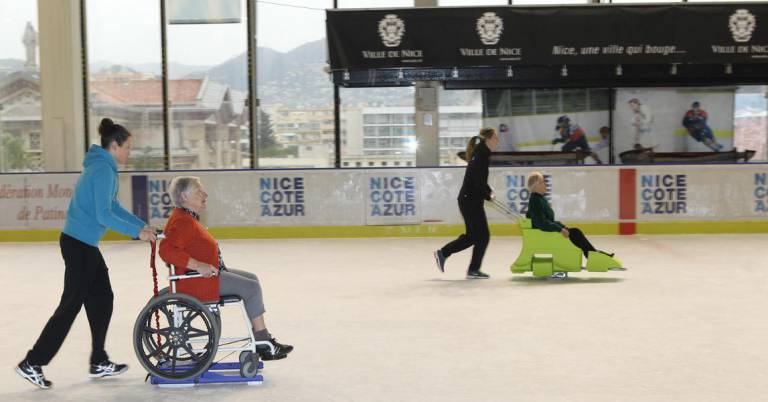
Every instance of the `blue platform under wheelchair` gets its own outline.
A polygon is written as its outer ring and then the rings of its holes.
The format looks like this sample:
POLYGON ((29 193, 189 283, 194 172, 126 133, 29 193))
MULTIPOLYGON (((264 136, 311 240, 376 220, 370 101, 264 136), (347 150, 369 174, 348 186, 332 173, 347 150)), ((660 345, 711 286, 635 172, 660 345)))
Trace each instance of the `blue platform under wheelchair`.
MULTIPOLYGON (((163 387, 191 387, 200 384, 244 383, 248 385, 261 385, 264 379, 262 375, 258 374, 253 377, 242 377, 240 374, 241 363, 237 362, 231 362, 227 363, 215 363, 206 371, 198 377, 181 380, 172 380, 159 377, 154 375, 150 375, 151 384, 163 387)), ((265 363, 259 362, 259 370, 263 369, 265 363)))

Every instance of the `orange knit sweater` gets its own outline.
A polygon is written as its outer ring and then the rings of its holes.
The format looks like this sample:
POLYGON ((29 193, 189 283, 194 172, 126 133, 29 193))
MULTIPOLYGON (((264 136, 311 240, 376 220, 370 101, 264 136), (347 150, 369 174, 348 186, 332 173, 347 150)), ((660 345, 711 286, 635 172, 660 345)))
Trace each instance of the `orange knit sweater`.
MULTIPOLYGON (((190 270, 187 268, 190 257, 218 268, 218 249, 217 242, 201 223, 188 213, 179 208, 175 208, 172 213, 164 229, 165 238, 160 242, 159 253, 162 259, 167 263, 176 266, 176 274, 184 274, 190 270)), ((214 301, 219 299, 219 276, 208 278, 183 279, 177 282, 177 292, 186 293, 196 297, 203 301, 214 301)))

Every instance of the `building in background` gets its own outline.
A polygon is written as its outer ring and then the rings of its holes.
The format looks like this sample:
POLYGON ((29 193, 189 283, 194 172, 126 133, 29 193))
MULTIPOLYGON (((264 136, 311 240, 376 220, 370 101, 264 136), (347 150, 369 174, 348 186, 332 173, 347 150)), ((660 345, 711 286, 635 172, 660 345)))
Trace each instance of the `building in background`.
MULTIPOLYGON (((408 167, 415 166, 416 149, 419 145, 415 133, 414 108, 409 106, 392 106, 390 107, 363 107, 358 110, 345 110, 347 132, 345 153, 343 157, 343 167, 408 167)), ((441 106, 438 113, 440 145, 440 165, 455 165, 461 163, 456 153, 465 149, 468 139, 477 133, 482 124, 482 106, 441 106)))
MULTIPOLYGON (((211 81, 207 78, 193 79, 169 80, 168 87, 171 106, 169 120, 169 143, 173 169, 243 169, 242 143, 248 138, 248 127, 244 126, 241 118, 244 108, 244 95, 230 90, 229 86, 211 81)), ((163 137, 156 134, 162 131, 163 123, 161 90, 162 82, 157 79, 144 79, 140 76, 131 77, 121 73, 116 76, 101 73, 100 79, 89 82, 91 108, 90 124, 95 130, 102 118, 109 117, 119 124, 125 124, 142 146, 135 146, 131 156, 134 169, 162 169, 164 165, 163 137)))
POLYGON ((296 107, 288 107, 279 105, 263 108, 270 118, 275 143, 280 151, 266 149, 259 154, 260 167, 333 167, 335 159, 334 152, 334 117, 332 108, 296 107))
POLYGON ((26 59, 23 63, 18 60, 6 60, 0 67, 0 172, 37 171, 42 170, 42 152, 43 148, 41 132, 42 116, 41 111, 40 76, 37 61, 37 33, 31 23, 28 22, 21 37, 21 42, 25 47, 26 59))

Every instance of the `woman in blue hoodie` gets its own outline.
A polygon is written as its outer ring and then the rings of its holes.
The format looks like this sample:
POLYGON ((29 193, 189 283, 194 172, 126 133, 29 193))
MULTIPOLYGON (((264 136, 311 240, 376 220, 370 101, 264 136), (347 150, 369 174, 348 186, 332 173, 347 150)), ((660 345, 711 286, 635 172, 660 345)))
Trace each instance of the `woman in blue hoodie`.
POLYGON ((112 363, 103 348, 112 312, 113 298, 107 267, 98 247, 99 241, 108 229, 146 241, 155 240, 155 229, 121 207, 117 201, 118 185, 118 163, 125 164, 128 160, 132 144, 131 134, 124 127, 104 118, 100 125, 101 146, 92 145, 85 157, 83 164, 84 169, 76 185, 75 192, 70 202, 64 227, 60 236, 60 246, 65 265, 65 282, 60 304, 50 318, 35 344, 24 359, 16 368, 18 374, 41 388, 49 388, 53 384, 44 378, 41 367, 48 364, 60 348, 71 326, 84 304, 92 335, 92 350, 89 376, 93 378, 121 374, 127 370, 127 365, 112 363))

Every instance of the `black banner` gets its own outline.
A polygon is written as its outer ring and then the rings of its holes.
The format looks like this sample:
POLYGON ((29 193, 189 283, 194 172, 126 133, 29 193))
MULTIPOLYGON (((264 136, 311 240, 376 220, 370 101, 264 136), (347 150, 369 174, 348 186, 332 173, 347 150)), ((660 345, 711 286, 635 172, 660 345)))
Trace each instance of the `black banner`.
POLYGON ((327 10, 327 33, 331 66, 335 70, 351 70, 389 68, 429 68, 573 65, 701 63, 768 63, 768 4, 742 3, 720 3, 716 4, 633 5, 629 6, 606 5, 543 7, 495 7, 382 9, 372 10, 327 10))

